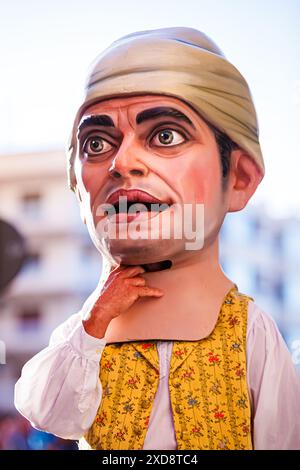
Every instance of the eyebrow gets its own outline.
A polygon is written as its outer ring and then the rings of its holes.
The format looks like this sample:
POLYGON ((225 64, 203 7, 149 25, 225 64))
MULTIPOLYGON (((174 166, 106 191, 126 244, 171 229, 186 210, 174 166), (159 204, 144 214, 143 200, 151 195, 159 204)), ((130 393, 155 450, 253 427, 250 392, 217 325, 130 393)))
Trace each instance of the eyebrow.
POLYGON ((183 113, 180 111, 174 108, 170 107, 156 107, 154 108, 148 109, 141 112, 136 116, 136 123, 139 124, 148 120, 161 117, 172 117, 176 119, 184 121, 194 128, 195 130, 195 127, 191 120, 183 113))
POLYGON ((84 128, 92 126, 94 126, 115 127, 114 123, 110 116, 106 115, 94 115, 86 118, 82 121, 78 128, 78 131, 81 132, 84 128))
MULTIPOLYGON (((195 127, 191 120, 183 113, 175 108, 169 107, 154 107, 156 108, 147 109, 139 113, 136 117, 136 123, 139 124, 152 119, 163 117, 172 117, 176 119, 181 120, 185 122, 195 129, 195 127)), ((115 127, 114 123, 111 117, 107 115, 93 115, 84 119, 80 124, 78 128, 78 132, 80 132, 87 127, 94 126, 115 127)))

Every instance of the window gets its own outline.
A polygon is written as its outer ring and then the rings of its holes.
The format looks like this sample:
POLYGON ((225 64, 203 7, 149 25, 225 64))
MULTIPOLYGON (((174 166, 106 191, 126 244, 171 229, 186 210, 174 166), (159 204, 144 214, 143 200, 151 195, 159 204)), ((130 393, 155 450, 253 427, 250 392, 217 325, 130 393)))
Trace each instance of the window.
POLYGON ((271 286, 271 280, 268 276, 268 272, 266 272, 262 271, 257 268, 258 269, 254 272, 255 280, 255 290, 259 293, 265 294, 270 290, 271 286))
POLYGON ((20 311, 17 316, 18 320, 18 326, 23 332, 26 331, 31 331, 36 330, 40 327, 41 319, 41 313, 39 309, 35 307, 29 307, 31 308, 26 308, 20 311))
POLYGON ((81 247, 80 254, 81 261, 85 263, 88 262, 93 262, 94 260, 97 256, 97 252, 95 249, 94 245, 91 243, 87 245, 84 245, 81 247))
POLYGON ((255 215, 250 218, 249 219, 249 225, 251 228, 252 234, 254 237, 258 235, 260 232, 262 228, 262 223, 260 217, 259 219, 259 215, 255 215))
POLYGON ((29 272, 38 270, 40 266, 41 261, 41 257, 40 253, 36 252, 32 252, 28 254, 27 255, 24 262, 23 269, 22 267, 23 272, 29 272))
POLYGON ((284 303, 285 299, 285 288, 284 284, 283 279, 278 278, 273 284, 272 289, 273 287, 273 294, 277 302, 284 303))
POLYGON ((40 213, 41 203, 41 195, 38 193, 28 193, 23 195, 22 200, 22 209, 25 214, 30 217, 38 217, 40 213))
POLYGON ((283 236, 282 232, 279 232, 279 231, 275 233, 273 237, 274 250, 278 255, 278 253, 281 254, 283 250, 283 236))

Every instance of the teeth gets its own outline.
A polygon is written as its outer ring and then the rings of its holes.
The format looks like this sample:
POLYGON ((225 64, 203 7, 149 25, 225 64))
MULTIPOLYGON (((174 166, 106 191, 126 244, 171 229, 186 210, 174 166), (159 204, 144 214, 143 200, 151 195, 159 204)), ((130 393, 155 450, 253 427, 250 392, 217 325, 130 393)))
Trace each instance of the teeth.
POLYGON ((120 203, 118 202, 114 204, 115 210, 116 208, 116 213, 124 213, 128 212, 129 208, 134 205, 134 209, 133 212, 144 212, 146 211, 151 212, 149 211, 156 212, 161 212, 169 208, 169 205, 166 203, 158 204, 160 203, 155 203, 136 201, 130 201, 126 203, 122 203, 122 200, 120 203))

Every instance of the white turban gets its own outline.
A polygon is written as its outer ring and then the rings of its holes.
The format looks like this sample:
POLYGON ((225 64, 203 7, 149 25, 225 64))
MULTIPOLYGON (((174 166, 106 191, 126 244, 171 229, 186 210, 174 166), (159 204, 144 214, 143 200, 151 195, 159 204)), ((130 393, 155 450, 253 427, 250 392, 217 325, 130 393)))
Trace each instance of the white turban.
POLYGON ((69 186, 74 188, 76 182, 73 165, 77 150, 77 130, 80 119, 85 109, 93 103, 101 100, 121 96, 129 96, 143 94, 159 94, 177 97, 190 105, 209 122, 229 137, 250 155, 264 174, 264 164, 259 142, 258 123, 252 97, 246 81, 236 68, 228 61, 218 47, 204 33, 191 28, 177 27, 138 32, 123 37, 116 41, 95 59, 88 75, 84 99, 76 114, 68 148, 69 162, 69 186))

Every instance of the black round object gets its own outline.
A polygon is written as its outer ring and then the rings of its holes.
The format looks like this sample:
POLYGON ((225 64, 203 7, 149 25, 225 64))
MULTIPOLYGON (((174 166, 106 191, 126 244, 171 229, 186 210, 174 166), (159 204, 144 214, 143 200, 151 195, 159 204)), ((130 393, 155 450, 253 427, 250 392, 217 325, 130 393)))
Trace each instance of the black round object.
POLYGON ((18 232, 16 228, 6 221, 0 219, 0 290, 3 290, 17 274, 21 268, 25 260, 26 254, 25 245, 25 241, 22 235, 18 232))

